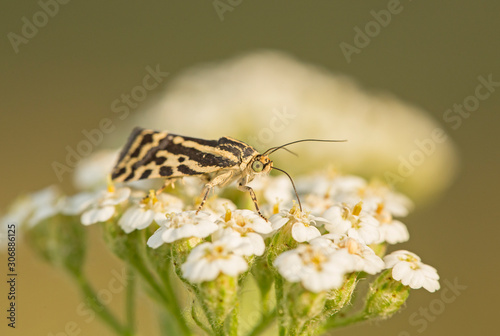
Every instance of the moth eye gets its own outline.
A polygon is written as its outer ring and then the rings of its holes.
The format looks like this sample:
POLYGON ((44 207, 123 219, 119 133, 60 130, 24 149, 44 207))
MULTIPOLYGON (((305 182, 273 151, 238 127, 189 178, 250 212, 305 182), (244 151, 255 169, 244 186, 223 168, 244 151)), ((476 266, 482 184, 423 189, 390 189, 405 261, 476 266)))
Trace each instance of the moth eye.
POLYGON ((262 162, 258 161, 254 161, 252 164, 252 169, 256 172, 261 172, 263 170, 264 166, 262 162))

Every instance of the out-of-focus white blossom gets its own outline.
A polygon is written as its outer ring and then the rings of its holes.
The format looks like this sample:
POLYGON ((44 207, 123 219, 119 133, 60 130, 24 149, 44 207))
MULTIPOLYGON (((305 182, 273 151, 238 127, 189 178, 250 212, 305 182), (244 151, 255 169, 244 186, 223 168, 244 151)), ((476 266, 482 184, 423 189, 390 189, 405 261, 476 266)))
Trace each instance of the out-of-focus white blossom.
MULTIPOLYGON (((208 64, 190 69, 170 82, 164 97, 143 113, 127 120, 132 126, 140 125, 157 129, 175 130, 178 134, 209 139, 216 139, 226 134, 246 142, 262 152, 270 147, 280 145, 293 140, 313 137, 323 139, 348 139, 347 143, 331 144, 308 143, 294 146, 292 150, 299 154, 299 158, 294 158, 285 153, 273 155, 277 166, 295 175, 308 172, 332 164, 339 166, 345 171, 364 176, 380 176, 389 180, 389 172, 401 179, 394 182, 414 199, 424 201, 444 190, 455 177, 457 157, 455 146, 449 139, 435 147, 435 152, 409 174, 401 175, 402 158, 407 160, 410 154, 419 149, 415 144, 416 140, 431 139, 432 132, 440 125, 421 109, 405 102, 390 94, 370 92, 362 88, 350 78, 298 60, 280 52, 260 51, 218 63, 208 64)), ((119 144, 126 135, 120 135, 115 144, 119 144)))
MULTIPOLYGON (((42 190, 29 195, 31 202, 31 206, 32 212, 30 217, 27 222, 28 226, 33 226, 45 219, 53 216, 61 212, 62 207, 64 203, 64 198, 60 190, 56 186, 52 186, 42 190)), ((30 211, 29 208, 24 211, 30 211)))
POLYGON ((208 198, 203 208, 203 210, 212 214, 216 216, 223 216, 226 212, 228 210, 233 211, 237 209, 237 206, 230 200, 225 198, 215 197, 211 197, 209 198, 208 198))
POLYGON ((84 158, 78 162, 78 164, 75 169, 73 177, 73 182, 76 188, 80 190, 94 190, 99 189, 106 184, 107 178, 118 158, 118 151, 114 150, 99 150, 88 157, 84 158))
POLYGON ((252 181, 248 184, 256 191, 262 191, 265 201, 271 204, 279 203, 285 206, 291 202, 293 198, 293 189, 290 181, 287 177, 282 175, 276 177, 272 177, 269 175, 264 175, 262 176, 258 176, 252 181))
POLYGON ((7 241, 7 234, 8 226, 14 224, 18 233, 22 229, 32 227, 40 222, 61 212, 65 201, 65 199, 60 190, 55 186, 51 186, 40 190, 20 197, 13 203, 5 214, 0 217, 0 247, 4 245, 7 241))
POLYGON ((116 188, 110 184, 107 189, 91 193, 85 192, 69 197, 66 201, 62 210, 63 213, 69 215, 77 215, 81 214, 81 221, 83 225, 90 225, 100 222, 104 222, 112 218, 115 213, 115 207, 118 205, 128 201, 132 191, 128 188, 116 188))
POLYGON ((384 205, 384 209, 394 216, 399 217, 407 216, 413 207, 412 201, 406 196, 391 189, 384 183, 377 181, 375 181, 362 187, 348 190, 345 192, 338 195, 337 198, 339 202, 343 202, 349 204, 354 204, 363 201, 363 205, 364 209, 370 212, 374 212, 382 204, 384 205))

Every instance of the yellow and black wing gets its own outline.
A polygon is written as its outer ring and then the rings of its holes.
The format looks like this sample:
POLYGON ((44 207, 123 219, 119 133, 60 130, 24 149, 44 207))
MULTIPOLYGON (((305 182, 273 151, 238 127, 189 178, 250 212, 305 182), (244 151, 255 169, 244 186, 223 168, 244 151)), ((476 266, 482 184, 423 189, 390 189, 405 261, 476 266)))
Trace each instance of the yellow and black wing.
POLYGON ((223 137, 218 140, 207 140, 182 136, 166 132, 162 132, 140 128, 134 128, 126 144, 120 153, 118 161, 112 171, 112 180, 116 182, 124 182, 152 178, 171 178, 200 175, 215 172, 224 168, 233 167, 237 168, 244 159, 257 153, 255 149, 243 142, 227 137, 223 137))

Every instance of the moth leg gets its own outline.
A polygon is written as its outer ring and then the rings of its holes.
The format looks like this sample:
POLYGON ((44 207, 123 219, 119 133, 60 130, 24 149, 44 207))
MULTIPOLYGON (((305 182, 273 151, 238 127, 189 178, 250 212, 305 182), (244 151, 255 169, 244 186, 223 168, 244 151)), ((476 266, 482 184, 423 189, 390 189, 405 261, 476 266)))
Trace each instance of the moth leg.
POLYGON ((180 178, 166 178, 162 187, 156 191, 156 194, 157 196, 163 192, 167 187, 172 186, 174 189, 174 183, 180 178))
POLYGON ((238 189, 245 192, 249 192, 249 193, 254 204, 256 210, 260 217, 261 217, 267 221, 269 220, 265 217, 264 217, 259 208, 257 200, 256 195, 253 189, 245 184, 246 181, 244 180, 240 180, 242 181, 238 182, 238 189))
POLYGON ((211 189, 219 185, 223 185, 232 179, 233 173, 232 171, 228 171, 216 176, 210 181, 206 183, 204 187, 200 197, 201 201, 196 212, 196 214, 201 210, 205 203, 209 193, 211 189))

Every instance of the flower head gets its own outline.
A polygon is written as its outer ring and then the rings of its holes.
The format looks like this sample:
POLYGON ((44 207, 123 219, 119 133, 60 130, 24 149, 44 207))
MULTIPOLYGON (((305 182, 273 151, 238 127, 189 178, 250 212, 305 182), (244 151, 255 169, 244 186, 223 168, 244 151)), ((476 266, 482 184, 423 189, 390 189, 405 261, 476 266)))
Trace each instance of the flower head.
POLYGON ((311 244, 320 244, 325 245, 324 240, 331 240, 333 243, 329 249, 336 248, 332 258, 336 262, 338 266, 344 268, 346 272, 363 271, 370 274, 375 274, 381 271, 384 267, 384 263, 382 259, 376 255, 372 249, 361 241, 343 234, 326 234, 312 241, 311 244))
POLYGON ((216 279, 221 272, 230 276, 237 276, 248 269, 248 264, 244 257, 248 249, 247 242, 240 237, 236 236, 225 236, 220 239, 213 242, 205 242, 195 247, 190 253, 186 261, 181 267, 183 275, 187 280, 193 283, 199 283, 216 279))
POLYGON ((363 241, 366 244, 374 243, 380 240, 380 234, 378 229, 379 223, 373 216, 364 211, 363 203, 360 202, 353 206, 343 205, 336 205, 327 210, 323 215, 329 222, 324 226, 330 233, 345 234, 363 241))
POLYGON ((236 210, 232 211, 228 209, 225 214, 217 222, 220 226, 224 227, 228 227, 242 235, 252 232, 263 234, 268 234, 273 231, 273 229, 270 223, 261 217, 255 212, 250 210, 242 209, 244 210, 236 210))
POLYGON ((333 257, 334 255, 330 250, 326 249, 319 245, 300 244, 297 248, 285 252, 279 255, 273 263, 283 277, 290 282, 301 282, 306 289, 313 292, 320 292, 340 287, 343 283, 344 279, 344 269, 340 268, 333 257))
POLYGON ((129 233, 136 229, 139 230, 146 228, 154 221, 160 225, 167 221, 166 214, 173 212, 178 212, 182 211, 183 204, 182 200, 174 196, 164 193, 157 195, 152 189, 148 196, 142 198, 141 201, 127 209, 120 219, 118 223, 125 232, 129 233))
POLYGON ((201 211, 198 214, 197 211, 184 211, 182 212, 167 214, 166 219, 162 224, 162 226, 148 239, 147 245, 153 248, 157 248, 165 242, 170 243, 182 239, 194 237, 200 238, 204 238, 216 231, 218 227, 214 220, 214 216, 209 213, 201 211))
POLYGON ((253 248, 251 254, 259 255, 259 256, 263 254, 265 250, 265 245, 264 240, 261 234, 270 234, 273 230, 271 224, 256 213, 249 210, 237 210, 233 211, 229 210, 226 210, 226 214, 216 221, 219 226, 219 230, 214 233, 213 238, 216 239, 226 235, 235 234, 250 242, 250 244, 253 248))
POLYGON ((404 217, 413 209, 413 202, 406 196, 391 189, 390 187, 383 183, 378 181, 374 181, 364 186, 352 189, 338 196, 338 200, 348 204, 353 204, 363 200, 364 207, 367 211, 372 212, 376 211, 380 204, 383 204, 385 209, 393 216, 404 217))
POLYGON ((385 265, 386 268, 392 268, 392 277, 405 285, 415 289, 423 287, 430 292, 434 292, 440 288, 439 280, 439 276, 436 269, 421 262, 420 258, 415 254, 411 252, 403 250, 398 250, 384 257, 385 265))
POLYGON ((63 206, 65 199, 60 190, 55 186, 51 186, 38 191, 21 197, 14 202, 8 211, 1 220, 4 223, 15 224, 21 226, 26 225, 30 228, 45 219, 53 216, 60 212, 63 206))
POLYGON ((104 222, 112 218, 115 213, 115 207, 127 201, 132 191, 127 187, 117 189, 110 185, 107 189, 98 191, 93 193, 81 193, 69 198, 62 212, 69 215, 76 215, 81 213, 81 223, 84 225, 90 225, 99 222, 104 222))
POLYGON ((256 191, 261 191, 266 201, 271 204, 278 203, 282 203, 286 204, 291 203, 293 195, 293 191, 290 182, 286 176, 272 177, 268 175, 259 175, 252 181, 248 184, 256 191))
POLYGON ((55 186, 50 186, 39 191, 19 197, 9 208, 7 212, 2 216, 0 216, 0 247, 7 243, 8 234, 8 225, 14 225, 18 228, 22 228, 25 227, 30 228, 36 225, 40 222, 61 212, 64 201, 64 197, 59 189, 55 186))
POLYGON ((212 197, 208 199, 207 200, 203 209, 203 210, 212 214, 216 216, 221 216, 225 215, 226 211, 229 210, 236 210, 237 206, 230 200, 225 198, 216 197, 212 197))
POLYGON ((27 222, 28 226, 33 226, 45 219, 53 216, 60 212, 62 208, 64 202, 64 198, 61 192, 58 188, 54 186, 49 187, 29 195, 30 202, 30 206, 23 210, 29 213, 31 209, 31 215, 27 222))
POLYGON ((393 218, 390 212, 386 210, 383 203, 380 203, 375 212, 374 217, 378 220, 379 224, 378 230, 380 234, 380 238, 378 242, 386 242, 390 244, 402 243, 409 240, 409 233, 407 227, 401 222, 393 218))
POLYGON ((283 210, 272 216, 269 220, 274 230, 278 230, 285 225, 291 226, 291 233, 293 238, 298 242, 305 242, 320 236, 321 234, 317 227, 327 222, 325 219, 314 216, 306 212, 302 212, 296 204, 289 210, 283 210))

